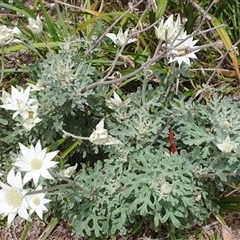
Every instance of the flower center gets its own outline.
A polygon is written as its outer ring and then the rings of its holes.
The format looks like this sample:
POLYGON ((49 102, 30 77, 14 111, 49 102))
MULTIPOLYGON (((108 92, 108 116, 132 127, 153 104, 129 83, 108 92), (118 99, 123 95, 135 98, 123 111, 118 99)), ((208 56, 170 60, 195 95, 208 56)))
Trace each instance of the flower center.
POLYGON ((38 159, 32 159, 31 164, 31 166, 33 170, 37 170, 41 169, 42 165, 42 161, 38 159))
POLYGON ((182 44, 177 47, 178 51, 177 49, 177 55, 186 55, 186 51, 185 50, 186 46, 183 44, 182 44), (179 50, 180 49, 182 50, 179 50))
POLYGON ((18 189, 16 188, 12 188, 12 189, 7 191, 6 196, 6 202, 11 206, 15 208, 20 207, 22 203, 22 198, 18 192, 18 189))
POLYGON ((29 111, 28 113, 28 117, 29 119, 33 119, 34 117, 34 112, 33 111, 29 111))
POLYGON ((41 201, 39 197, 35 197, 33 200, 33 202, 36 206, 40 205, 41 201))

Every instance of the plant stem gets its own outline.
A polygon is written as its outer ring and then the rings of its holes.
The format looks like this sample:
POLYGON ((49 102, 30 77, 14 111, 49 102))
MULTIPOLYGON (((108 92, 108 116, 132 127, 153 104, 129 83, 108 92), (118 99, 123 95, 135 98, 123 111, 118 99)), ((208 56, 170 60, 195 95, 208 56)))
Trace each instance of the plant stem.
POLYGON ((173 62, 169 64, 171 65, 170 66, 172 73, 170 76, 169 80, 168 81, 168 88, 166 94, 167 97, 172 87, 173 81, 175 77, 176 63, 177 62, 173 62))
POLYGON ((24 229, 21 235, 21 239, 19 240, 25 240, 27 236, 28 232, 30 228, 30 222, 28 221, 26 221, 26 223, 24 227, 24 229))
POLYGON ((1 71, 0 86, 2 85, 2 84, 4 72, 4 46, 1 46, 1 71))

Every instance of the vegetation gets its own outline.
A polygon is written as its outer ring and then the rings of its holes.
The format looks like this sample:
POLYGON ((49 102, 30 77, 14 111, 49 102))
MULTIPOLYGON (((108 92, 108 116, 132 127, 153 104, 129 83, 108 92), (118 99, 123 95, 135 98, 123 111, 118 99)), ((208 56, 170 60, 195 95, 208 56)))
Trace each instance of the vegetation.
MULTIPOLYGON (((238 66, 239 28, 238 2, 219 1, 206 1, 180 0, 123 1, 71 1, 67 3, 55 0, 53 5, 39 0, 33 1, 31 7, 17 0, 11 4, 5 1, 0 4, 3 17, 0 21, 0 45, 2 50, 1 85, 2 93, 0 109, 0 145, 1 170, 0 211, 8 227, 17 215, 26 220, 26 226, 21 239, 26 239, 29 224, 36 214, 43 222, 46 211, 51 218, 51 231, 60 219, 67 220, 76 237, 87 237, 91 239, 115 239, 120 236, 137 238, 142 236, 163 239, 188 239, 188 233, 206 224, 210 218, 216 218, 222 225, 226 225, 222 214, 224 210, 239 211, 238 183, 240 170, 240 128, 239 87, 240 75, 238 66)), ((42 239, 46 239, 51 232, 47 230, 42 239)), ((201 239, 201 230, 197 235, 201 239)))

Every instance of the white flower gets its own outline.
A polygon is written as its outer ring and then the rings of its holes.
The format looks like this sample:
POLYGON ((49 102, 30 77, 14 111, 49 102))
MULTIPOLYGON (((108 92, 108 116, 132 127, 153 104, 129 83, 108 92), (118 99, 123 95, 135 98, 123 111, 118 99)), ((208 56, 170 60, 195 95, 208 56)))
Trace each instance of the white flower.
POLYGON ((104 119, 102 119, 96 126, 96 131, 95 129, 91 135, 90 134, 89 141, 97 145, 109 145, 116 144, 120 143, 120 141, 114 138, 108 134, 108 130, 104 129, 104 119))
POLYGON ((231 141, 229 136, 227 136, 225 140, 222 141, 222 143, 217 144, 217 146, 219 149, 220 150, 225 153, 230 153, 233 149, 237 147, 238 144, 232 141, 231 141))
POLYGON ((158 27, 154 26, 155 28, 155 34, 158 39, 161 40, 171 43, 176 37, 182 29, 182 25, 180 19, 180 15, 178 15, 176 22, 174 22, 173 17, 173 15, 170 15, 166 21, 165 23, 163 18, 158 25, 158 27))
POLYGON ((75 172, 77 168, 78 164, 77 163, 73 166, 69 167, 64 170, 63 175, 64 177, 68 178, 72 177, 75 172))
POLYGON ((35 84, 27 83, 27 86, 28 84, 31 88, 30 92, 31 91, 40 91, 44 89, 45 87, 45 85, 40 81, 42 80, 37 80, 39 81, 35 84))
POLYGON ((22 42, 14 37, 17 35, 20 35, 21 34, 20 30, 16 27, 12 28, 14 29, 8 28, 8 27, 4 25, 0 25, 0 45, 1 47, 14 42, 22 42))
POLYGON ((109 99, 110 100, 106 100, 106 104, 109 108, 113 109, 117 107, 122 108, 126 108, 130 102, 132 100, 128 99, 124 101, 122 101, 118 94, 114 91, 114 97, 109 99))
MULTIPOLYGON (((32 214, 33 212, 37 212, 36 213, 39 217, 41 220, 43 217, 43 212, 48 210, 45 205, 46 204, 50 202, 51 200, 45 198, 46 193, 37 193, 39 194, 35 194, 27 195, 26 197, 28 204, 30 208, 29 213, 32 214)), ((36 189, 36 191, 41 190, 42 190, 42 186, 40 184, 36 189)))
POLYGON ((47 153, 46 148, 42 149, 40 141, 38 141, 35 147, 32 145, 28 148, 22 144, 20 143, 19 142, 21 152, 20 156, 14 164, 15 166, 19 167, 21 171, 26 172, 26 173, 23 180, 24 182, 25 183, 32 179, 36 185, 40 177, 40 176, 46 179, 52 179, 52 177, 48 171, 47 169, 51 168, 57 164, 57 162, 51 160, 57 155, 58 151, 55 151, 47 153))
POLYGON ((177 61, 180 66, 183 62, 185 63, 189 65, 190 65, 190 58, 194 58, 195 59, 197 58, 195 54, 195 52, 199 51, 201 49, 194 50, 194 46, 197 42, 199 40, 193 40, 193 37, 186 39, 188 36, 185 31, 176 39, 178 40, 174 41, 174 45, 167 45, 167 47, 173 48, 169 51, 170 57, 169 63, 176 61, 177 61), (184 41, 182 40, 187 39, 184 41), (178 43, 183 42, 180 44, 178 43))
POLYGON ((36 20, 32 18, 28 18, 29 25, 26 26, 30 29, 33 34, 40 34, 43 30, 43 26, 42 21, 41 21, 39 16, 37 16, 36 20))
POLYGON ((2 90, 2 97, 0 99, 4 105, 8 104, 9 103, 9 99, 11 99, 11 95, 3 89, 2 90))
POLYGON ((31 221, 31 220, 27 211, 28 207, 28 204, 25 197, 26 192, 23 188, 23 184, 21 175, 18 171, 15 176, 14 169, 10 170, 7 177, 7 181, 9 185, 7 185, 0 181, 0 185, 2 189, 0 191, 0 214, 3 214, 4 216, 8 216, 7 224, 9 228, 11 223, 17 214, 21 217, 29 221, 31 221))
POLYGON ((127 40, 128 38, 128 33, 129 29, 128 29, 123 33, 122 29, 121 27, 117 35, 112 33, 107 33, 106 36, 112 40, 117 46, 122 47, 125 43, 127 44, 137 41, 137 39, 135 38, 127 40))
POLYGON ((27 106, 20 114, 23 119, 23 127, 24 127, 29 131, 38 123, 42 120, 43 119, 41 119, 37 117, 38 115, 37 110, 38 106, 36 105, 32 105, 34 106, 27 106))
POLYGON ((19 89, 21 90, 17 90, 15 87, 11 86, 11 95, 6 93, 7 92, 3 91, 1 100, 5 104, 1 105, 0 106, 0 107, 8 110, 12 110, 17 111, 13 114, 13 118, 14 118, 19 114, 20 114, 26 110, 27 105, 29 105, 36 101, 35 99, 29 99, 30 87, 26 87, 28 88, 25 90, 22 88, 19 89))
POLYGON ((162 184, 160 189, 162 190, 160 190, 163 195, 169 195, 171 193, 172 189, 172 185, 166 182, 162 184))

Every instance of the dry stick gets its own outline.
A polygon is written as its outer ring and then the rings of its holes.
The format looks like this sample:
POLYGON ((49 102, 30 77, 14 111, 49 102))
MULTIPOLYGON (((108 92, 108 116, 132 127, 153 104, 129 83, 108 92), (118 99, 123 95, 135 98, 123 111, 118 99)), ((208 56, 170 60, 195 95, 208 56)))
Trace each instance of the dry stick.
MULTIPOLYGON (((82 93, 99 85, 104 85, 117 83, 127 79, 135 75, 145 68, 149 66, 155 61, 163 57, 163 53, 159 56, 157 56, 151 59, 147 62, 143 64, 140 68, 134 71, 134 72, 120 78, 115 79, 110 81, 105 81, 111 74, 127 42, 130 38, 132 38, 138 34, 142 33, 150 29, 154 26, 159 22, 162 20, 160 19, 155 22, 147 27, 143 29, 130 34, 125 43, 121 48, 117 54, 114 60, 109 72, 108 73, 104 78, 99 81, 95 83, 93 83, 81 90, 81 94, 82 93)), ((212 31, 218 28, 223 26, 223 25, 215 27, 199 32, 200 27, 202 26, 204 21, 202 21, 202 22, 199 26, 196 31, 195 31, 190 35, 174 46, 175 48, 179 45, 186 41, 188 39, 195 36, 212 31)), ((98 40, 95 44, 94 47, 99 43, 106 34, 118 21, 118 18, 105 32, 98 40)), ((203 18, 204 19, 205 19, 207 14, 207 11, 209 11, 214 2, 213 0, 206 12, 203 18)), ((88 52, 91 51, 92 47, 88 52)))
POLYGON ((82 93, 90 89, 92 89, 99 85, 103 85, 114 84, 125 80, 131 77, 136 75, 137 74, 141 71, 147 68, 154 62, 163 57, 164 54, 162 52, 161 54, 151 59, 147 62, 145 63, 139 68, 133 72, 124 76, 120 78, 117 78, 113 80, 107 81, 101 81, 93 83, 89 85, 83 89, 82 89, 80 93, 82 93))
POLYGON ((166 122, 157 134, 151 143, 150 146, 152 146, 161 134, 163 130, 167 127, 173 118, 174 116, 174 114, 172 114, 167 120, 166 122))
MULTIPOLYGON (((234 51, 234 48, 237 47, 237 46, 240 42, 240 38, 232 47, 232 49, 230 49, 224 54, 219 62, 211 75, 205 85, 205 87, 208 86, 217 73, 218 69, 219 69, 225 59, 228 55, 230 51, 234 51)), ((203 97, 203 93, 202 92, 200 96, 197 101, 198 102, 200 102, 201 101, 203 97)))
MULTIPOLYGON (((214 178, 218 175, 216 174, 201 174, 200 173, 199 178, 203 179, 204 178, 214 178)), ((231 173, 227 173, 223 175, 227 176, 237 176, 237 173, 233 172, 231 173)))
MULTIPOLYGON (((99 81, 91 84, 86 87, 83 89, 82 89, 80 93, 82 93, 90 89, 92 89, 99 85, 103 85, 114 84, 125 80, 135 75, 141 71, 142 70, 148 67, 153 63, 163 57, 164 57, 165 52, 164 52, 159 55, 155 56, 151 59, 145 63, 138 69, 131 73, 119 78, 113 79, 115 80, 105 81, 110 74, 109 74, 99 81)), ((142 30, 135 32, 129 36, 128 40, 129 39, 137 34, 144 32, 151 28, 159 22, 160 21, 156 21, 156 22, 147 27, 142 30)), ((212 31, 216 29, 221 26, 218 26, 201 32, 197 34, 195 32, 195 35, 198 35, 202 33, 202 32, 206 33, 207 32, 212 31)), ((118 53, 118 55, 117 55, 119 58, 119 53, 121 53, 125 45, 123 45, 123 46, 118 53)), ((115 64, 117 62, 118 58, 116 57, 114 61, 115 64)), ((185 41, 185 39, 176 45, 177 46, 183 42, 185 41)), ((110 68, 113 69, 114 65, 113 63, 113 67, 110 68)))
POLYGON ((201 22, 197 29, 198 31, 201 28, 206 18, 209 22, 210 20, 211 22, 212 18, 208 13, 214 4, 218 2, 216 0, 212 1, 212 2, 209 6, 207 10, 205 11, 202 7, 192 0, 189 0, 189 4, 190 2, 193 6, 194 7, 200 12, 203 14, 203 17, 201 22))

